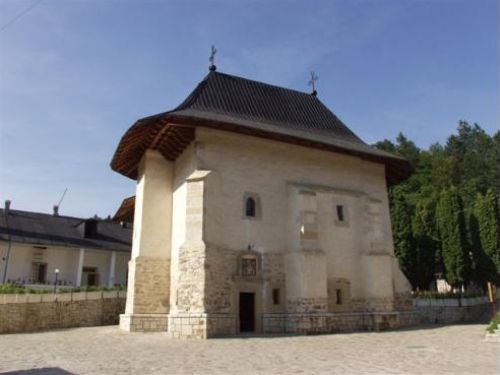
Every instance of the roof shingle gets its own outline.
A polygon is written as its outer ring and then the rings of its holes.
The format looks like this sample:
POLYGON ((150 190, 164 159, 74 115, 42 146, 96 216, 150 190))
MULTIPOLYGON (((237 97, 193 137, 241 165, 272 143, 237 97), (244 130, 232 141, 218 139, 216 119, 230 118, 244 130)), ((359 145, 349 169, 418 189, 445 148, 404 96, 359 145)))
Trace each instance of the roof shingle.
POLYGON ((118 223, 106 220, 98 220, 98 231, 96 235, 91 238, 84 237, 78 229, 78 225, 86 219, 64 216, 56 216, 48 214, 16 210, 9 210, 8 215, 5 215, 5 210, 0 208, 0 240, 22 243, 27 243, 36 245, 74 247, 81 247, 89 249, 110 250, 127 252, 131 252, 132 234, 132 228, 124 228, 118 223))
MULTIPOLYGON (((387 179, 390 184, 403 180, 411 174, 412 168, 405 159, 368 145, 357 136, 314 95, 226 74, 213 71, 207 75, 181 104, 173 110, 138 120, 122 138, 111 163, 113 169, 131 178, 136 178, 136 167, 145 150, 150 147, 163 127, 178 124, 195 126, 203 126, 255 135, 287 142, 359 156, 373 161, 385 164, 387 168, 387 179)), ((175 160, 176 154, 165 153, 165 157, 175 160)))
POLYGON ((188 97, 185 101, 172 111, 173 114, 186 110, 214 113, 261 123, 267 123, 283 127, 322 133, 326 136, 332 136, 355 143, 364 143, 315 96, 302 92, 255 81, 222 73, 211 72, 188 97))

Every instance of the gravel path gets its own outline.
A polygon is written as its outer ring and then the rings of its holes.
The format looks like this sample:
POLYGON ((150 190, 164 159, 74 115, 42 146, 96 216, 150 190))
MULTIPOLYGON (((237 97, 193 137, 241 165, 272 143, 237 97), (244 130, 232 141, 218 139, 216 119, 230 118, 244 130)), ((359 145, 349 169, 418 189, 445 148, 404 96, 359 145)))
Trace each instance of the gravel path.
POLYGON ((22 374, 165 374, 208 374, 217 373, 240 374, 404 374, 500 374, 500 344, 484 341, 485 325, 456 325, 444 327, 437 327, 377 333, 361 333, 312 336, 229 338, 202 341, 172 340, 163 333, 128 333, 120 331, 117 326, 81 328, 39 333, 0 335, 0 372, 18 371, 22 374))

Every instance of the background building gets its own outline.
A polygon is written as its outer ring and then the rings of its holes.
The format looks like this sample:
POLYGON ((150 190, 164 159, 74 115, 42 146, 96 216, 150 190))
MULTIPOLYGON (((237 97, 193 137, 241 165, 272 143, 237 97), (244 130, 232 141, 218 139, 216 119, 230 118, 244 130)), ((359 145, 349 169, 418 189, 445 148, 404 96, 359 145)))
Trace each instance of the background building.
POLYGON ((102 286, 109 287, 126 284, 128 263, 130 257, 132 232, 131 225, 96 218, 84 219, 59 215, 56 206, 53 214, 38 213, 11 209, 10 202, 6 201, 5 208, 0 210, 0 282, 11 282, 27 285, 53 285, 56 279, 56 270, 58 270, 57 279, 60 286, 102 286))

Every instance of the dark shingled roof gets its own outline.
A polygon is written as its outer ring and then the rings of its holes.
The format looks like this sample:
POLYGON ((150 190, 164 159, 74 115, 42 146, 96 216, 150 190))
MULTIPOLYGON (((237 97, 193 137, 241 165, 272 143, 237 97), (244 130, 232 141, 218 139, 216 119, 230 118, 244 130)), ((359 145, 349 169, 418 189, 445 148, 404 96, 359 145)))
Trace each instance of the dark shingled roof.
MULTIPOLYGON (((169 136, 162 133, 162 127, 176 124, 208 127, 264 137, 311 147, 349 154, 385 164, 387 168, 388 183, 396 183, 408 177, 412 171, 410 164, 403 158, 369 146, 358 137, 314 95, 226 74, 211 71, 198 85, 182 104, 173 110, 139 120, 129 129, 122 139, 111 163, 113 169, 131 178, 136 178, 136 167, 143 152, 152 145, 161 151, 161 143, 157 138, 169 136)), ((176 153, 163 153, 169 159, 175 161, 176 153)))
POLYGON ((170 113, 175 114, 184 114, 189 113, 201 115, 200 111, 222 115, 235 120, 246 120, 256 123, 265 123, 275 125, 286 130, 294 129, 316 133, 355 143, 364 144, 360 139, 315 96, 302 92, 217 72, 211 72, 188 97, 185 101, 170 113))
POLYGON ((113 217, 114 221, 130 223, 133 223, 134 218, 135 202, 135 196, 130 196, 132 197, 125 198, 122 202, 119 208, 113 217))
POLYGON ((12 242, 25 243, 36 245, 47 246, 82 247, 88 249, 94 249, 127 252, 131 252, 132 234, 132 228, 124 228, 118 223, 106 220, 97 220, 98 224, 97 233, 90 238, 85 238, 77 227, 87 219, 64 216, 56 216, 48 214, 16 210, 10 209, 7 216, 4 209, 0 209, 0 240, 7 241, 11 238, 12 242))

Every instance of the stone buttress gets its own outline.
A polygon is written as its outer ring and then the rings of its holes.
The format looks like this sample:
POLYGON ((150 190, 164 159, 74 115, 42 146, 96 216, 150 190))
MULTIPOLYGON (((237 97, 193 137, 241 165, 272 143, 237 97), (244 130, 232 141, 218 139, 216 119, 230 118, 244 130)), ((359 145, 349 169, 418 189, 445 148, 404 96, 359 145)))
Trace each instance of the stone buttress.
MULTIPOLYGON (((214 277, 212 268, 219 260, 211 256, 212 251, 204 241, 205 199, 205 189, 206 179, 211 171, 197 170, 186 179, 187 188, 186 207, 186 234, 184 243, 179 247, 178 273, 175 293, 175 302, 169 316, 169 331, 171 336, 177 338, 207 338, 213 336, 235 334, 235 325, 234 316, 214 312, 209 292, 220 285, 214 281, 219 277, 224 277, 224 273, 220 273, 214 277)), ((218 293, 213 300, 220 301, 218 293)))
POLYGON ((136 194, 133 240, 131 259, 129 263, 128 278, 128 287, 125 313, 120 316, 120 328, 127 331, 166 331, 168 327, 169 299, 170 291, 170 268, 172 212, 173 162, 168 161, 157 151, 147 150, 143 157, 139 166, 138 180, 136 194))

